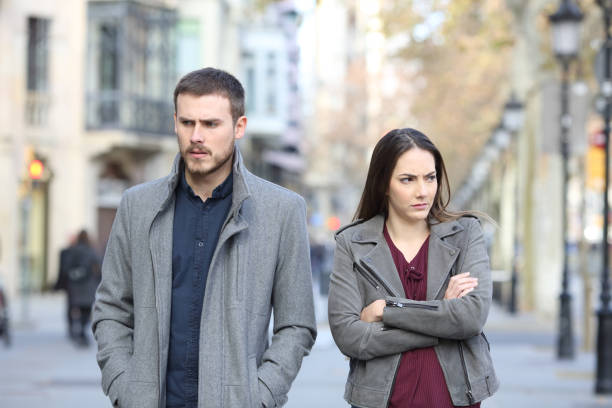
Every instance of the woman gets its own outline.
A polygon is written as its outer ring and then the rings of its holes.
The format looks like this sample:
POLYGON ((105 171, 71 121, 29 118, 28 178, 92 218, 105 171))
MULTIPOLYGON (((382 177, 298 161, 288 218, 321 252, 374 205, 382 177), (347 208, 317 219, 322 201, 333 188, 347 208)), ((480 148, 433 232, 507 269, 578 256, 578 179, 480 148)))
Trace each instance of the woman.
POLYGON ((355 407, 426 407, 481 406, 479 402, 496 392, 498 385, 489 352, 489 344, 482 330, 488 314, 492 293, 488 258, 479 221, 466 213, 453 213, 446 209, 450 194, 445 168, 440 152, 423 133, 408 128, 391 131, 378 142, 373 153, 363 193, 355 217, 357 221, 338 231, 333 273, 331 277, 328 308, 331 331, 339 350, 351 358, 344 398, 355 407))

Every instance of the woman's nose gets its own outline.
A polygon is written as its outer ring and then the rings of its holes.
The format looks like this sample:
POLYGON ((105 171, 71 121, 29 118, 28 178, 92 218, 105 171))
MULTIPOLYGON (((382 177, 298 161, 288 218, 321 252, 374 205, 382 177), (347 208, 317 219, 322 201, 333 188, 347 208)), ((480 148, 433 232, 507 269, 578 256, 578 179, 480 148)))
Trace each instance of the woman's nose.
POLYGON ((418 181, 417 189, 417 193, 419 197, 426 195, 426 188, 425 183, 423 180, 419 180, 421 181, 418 181))

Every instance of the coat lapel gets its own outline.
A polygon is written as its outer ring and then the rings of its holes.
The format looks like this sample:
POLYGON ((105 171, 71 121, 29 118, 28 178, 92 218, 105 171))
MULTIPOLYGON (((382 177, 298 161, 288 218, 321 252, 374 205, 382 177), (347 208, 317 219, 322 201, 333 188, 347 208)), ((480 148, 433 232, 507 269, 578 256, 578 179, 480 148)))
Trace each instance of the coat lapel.
POLYGON ((383 235, 384 216, 378 215, 362 223, 352 237, 353 242, 359 244, 364 245, 365 255, 355 261, 362 262, 375 276, 373 277, 381 282, 384 286, 389 288, 392 296, 405 297, 405 293, 389 248, 383 235), (366 246, 370 246, 374 244, 373 248, 368 251, 366 246))
POLYGON ((378 242, 376 245, 361 261, 367 265, 374 273, 377 279, 386 287, 392 290, 391 291, 390 295, 397 297, 406 297, 403 287, 389 248, 386 243, 382 243, 378 242))
POLYGON ((462 230, 463 228, 457 221, 441 223, 432 225, 428 249, 427 293, 427 300, 432 300, 440 297, 440 291, 447 280, 454 264, 460 252, 459 248, 443 240, 446 237, 462 230))
POLYGON ((160 378, 165 378, 165 363, 167 358, 169 338, 172 284, 172 261, 173 233, 174 201, 166 209, 158 213, 151 226, 149 236, 149 244, 155 282, 155 288, 156 308, 158 320, 158 333, 160 349, 160 378))
MULTIPOLYGON (((363 245, 365 250, 368 245, 373 247, 356 261, 364 264, 384 286, 388 286, 395 294, 394 296, 406 297, 400 278, 392 258, 391 253, 382 233, 384 220, 383 215, 378 215, 360 224, 352 236, 353 243, 363 245)), ((432 300, 440 297, 440 292, 446 282, 459 255, 461 249, 444 240, 445 238, 463 230, 462 225, 455 221, 439 223, 434 223, 431 228, 428 251, 427 294, 427 299, 432 300)))

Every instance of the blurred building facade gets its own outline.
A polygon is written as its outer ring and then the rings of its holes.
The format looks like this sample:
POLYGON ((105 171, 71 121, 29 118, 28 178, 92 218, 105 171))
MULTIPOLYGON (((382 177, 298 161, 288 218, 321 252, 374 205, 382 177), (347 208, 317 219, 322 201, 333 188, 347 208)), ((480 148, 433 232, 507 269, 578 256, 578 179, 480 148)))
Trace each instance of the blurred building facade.
POLYGON ((279 2, 273 2, 259 15, 250 15, 247 23, 242 24, 240 41, 241 57, 241 68, 240 72, 247 96, 246 107, 248 122, 247 128, 248 136, 240 142, 247 159, 247 164, 254 172, 271 181, 303 193, 302 176, 305 170, 302 124, 302 111, 299 72, 301 51, 298 42, 298 31, 301 18, 295 2, 291 0, 286 0, 279 2))
POLYGON ((33 1, 1 1, 0 6, 0 52, 3 56, 0 74, 0 122, 3 130, 0 163, 0 182, 4 199, 0 201, 0 212, 2 255, 0 262, 5 284, 14 295, 19 284, 40 288, 45 286, 54 253, 67 242, 69 234, 85 224, 86 198, 81 192, 84 188, 87 163, 83 140, 84 102, 83 81, 84 76, 86 3, 78 0, 41 2, 33 1), (36 156, 45 167, 37 182, 32 183, 28 174, 28 165, 36 156), (21 274, 26 269, 30 272, 21 274))
POLYGON ((318 242, 331 242, 334 229, 351 221, 360 196, 373 146, 382 135, 380 115, 382 98, 380 89, 385 42, 379 13, 380 5, 378 1, 362 1, 320 0, 307 16, 305 39, 313 54, 310 70, 312 99, 307 104, 313 108, 304 115, 308 134, 308 168, 305 178, 307 189, 306 197, 310 208, 310 225, 313 239, 318 242))
POLYGON ((296 14, 290 1, 272 5, 267 13, 277 17, 253 26, 250 21, 263 13, 249 1, 145 0, 72 0, 66 1, 2 0, 0 4, 0 52, 4 57, 0 69, 0 183, 5 199, 0 201, 0 277, 12 296, 23 290, 43 290, 53 283, 57 275, 58 252, 80 228, 87 228, 96 239, 97 249, 103 252, 122 192, 128 187, 166 175, 177 151, 173 127, 173 88, 181 75, 204 66, 215 66, 235 74, 247 88, 249 125, 248 136, 242 144, 247 162, 260 174, 292 187, 298 186, 302 171, 299 90, 296 84, 297 67, 296 14), (29 164, 35 161, 44 168, 41 175, 29 173, 29 164), (259 76, 250 83, 251 67, 259 76), (269 154, 276 151, 288 153, 288 157, 269 154), (257 64, 248 58, 257 54, 257 64))

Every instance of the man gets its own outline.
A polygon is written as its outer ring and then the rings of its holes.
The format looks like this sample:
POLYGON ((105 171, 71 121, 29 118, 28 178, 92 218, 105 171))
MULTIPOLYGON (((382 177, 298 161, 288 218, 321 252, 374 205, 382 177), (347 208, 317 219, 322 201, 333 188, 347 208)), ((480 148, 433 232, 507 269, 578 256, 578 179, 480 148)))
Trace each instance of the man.
POLYGON ((130 189, 124 194, 114 222, 103 265, 102 281, 98 289, 94 311, 94 333, 99 346, 98 361, 102 371, 102 387, 114 405, 122 407, 276 407, 285 404, 290 386, 316 337, 304 202, 298 195, 252 175, 244 166, 235 141, 243 137, 247 122, 244 112, 244 90, 237 79, 223 71, 207 68, 187 74, 179 81, 174 93, 175 112, 174 121, 180 151, 169 176, 130 189), (273 336, 269 344, 267 335, 272 308, 274 312, 273 336))
POLYGON ((86 230, 81 230, 75 238, 71 240, 70 246, 61 250, 60 255, 60 268, 58 280, 54 288, 66 290, 67 294, 67 314, 69 337, 77 346, 87 346, 89 342, 86 333, 86 328, 90 320, 92 307, 94 302, 96 289, 100 281, 100 259, 90 242, 89 236, 86 230))
MULTIPOLYGON (((58 278, 54 286, 54 290, 59 291, 61 290, 68 291, 68 264, 70 257, 70 255, 76 243, 76 237, 72 236, 69 240, 69 244, 67 247, 60 249, 58 278)), ((73 325, 74 321, 72 317, 72 310, 70 300, 67 292, 66 301, 66 318, 67 324, 68 336, 72 341, 75 337, 75 330, 73 325)))

